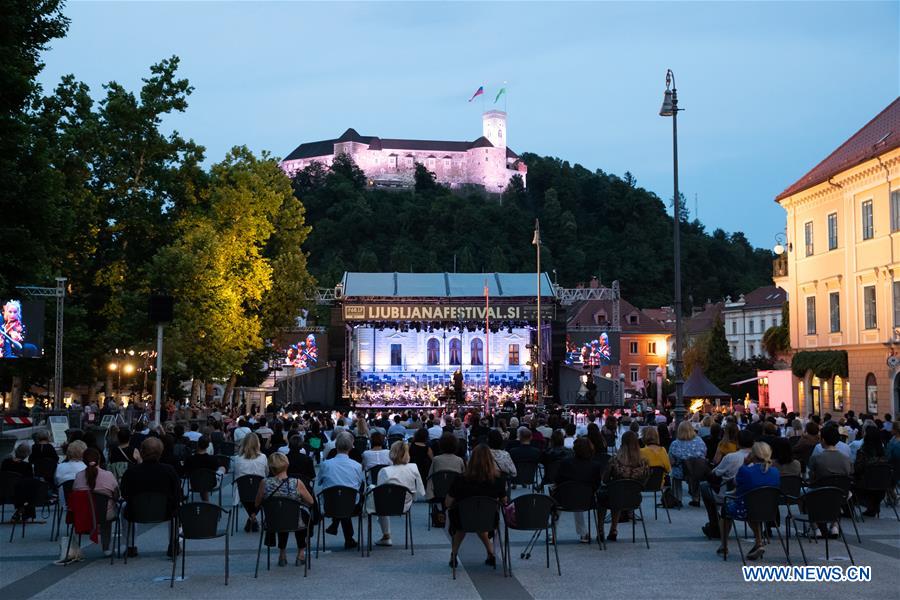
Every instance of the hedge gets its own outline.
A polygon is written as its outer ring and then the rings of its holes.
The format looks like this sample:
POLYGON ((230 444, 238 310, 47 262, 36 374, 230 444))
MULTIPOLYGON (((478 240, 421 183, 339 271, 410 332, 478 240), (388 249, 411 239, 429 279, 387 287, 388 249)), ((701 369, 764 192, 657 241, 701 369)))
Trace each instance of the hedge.
POLYGON ((802 379, 811 370, 813 374, 821 379, 831 379, 836 375, 846 378, 848 374, 848 359, 847 352, 843 350, 828 350, 824 351, 802 351, 795 354, 792 359, 791 368, 794 375, 802 379))

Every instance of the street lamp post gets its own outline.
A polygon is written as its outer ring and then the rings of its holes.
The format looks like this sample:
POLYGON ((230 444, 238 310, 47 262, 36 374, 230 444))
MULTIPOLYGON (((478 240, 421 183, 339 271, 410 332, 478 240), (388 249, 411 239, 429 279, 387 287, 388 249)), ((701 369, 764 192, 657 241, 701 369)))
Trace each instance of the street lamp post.
POLYGON ((541 305, 541 273, 540 250, 541 245, 539 224, 539 220, 535 219, 535 228, 532 243, 536 248, 536 254, 537 296, 536 303, 537 315, 536 320, 537 326, 536 345, 537 357, 536 362, 537 362, 535 382, 536 394, 536 404, 540 404, 543 395, 542 376, 542 365, 541 342, 542 332, 541 328, 542 324, 541 305))
POLYGON ((675 84, 674 73, 669 69, 666 74, 666 87, 663 103, 659 113, 662 117, 672 117, 673 133, 674 208, 673 215, 674 262, 675 310, 675 382, 676 392, 675 415, 676 423, 681 421, 685 414, 683 391, 684 384, 682 371, 683 363, 682 354, 683 348, 682 325, 682 296, 680 246, 680 200, 678 182, 677 114, 679 110, 677 102, 677 90, 675 84))

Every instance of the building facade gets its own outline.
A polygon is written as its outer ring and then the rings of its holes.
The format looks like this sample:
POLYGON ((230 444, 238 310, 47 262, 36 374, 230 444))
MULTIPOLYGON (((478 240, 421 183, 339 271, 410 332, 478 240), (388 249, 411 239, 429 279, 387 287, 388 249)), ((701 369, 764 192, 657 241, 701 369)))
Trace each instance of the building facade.
POLYGON ((502 193, 514 176, 521 176, 524 185, 528 168, 507 145, 507 113, 492 109, 482 114, 482 135, 473 141, 444 141, 397 139, 361 135, 350 127, 339 138, 301 144, 281 162, 282 169, 290 176, 314 162, 329 166, 339 154, 347 154, 365 173, 372 187, 411 187, 414 183, 415 164, 421 164, 434 174, 437 181, 443 185, 453 188, 469 185, 477 185, 492 193, 502 193))
POLYGON ((855 410, 881 414, 900 412, 900 209, 900 97, 776 199, 786 212, 786 242, 774 263, 773 282, 787 291, 790 301, 790 335, 800 408, 803 413, 855 410))
POLYGON ((762 344, 762 338, 767 328, 780 325, 783 305, 787 298, 785 291, 777 286, 763 286, 746 295, 742 294, 735 300, 727 296, 722 314, 730 353, 733 360, 746 360, 756 356, 768 356, 762 344))

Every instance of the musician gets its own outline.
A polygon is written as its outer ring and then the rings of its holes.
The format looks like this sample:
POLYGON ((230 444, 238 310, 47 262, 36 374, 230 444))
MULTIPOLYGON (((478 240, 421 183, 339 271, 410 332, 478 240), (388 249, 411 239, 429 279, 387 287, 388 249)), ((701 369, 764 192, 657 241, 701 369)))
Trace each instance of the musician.
POLYGON ((0 340, 2 340, 2 345, 0 345, 0 357, 7 358, 13 358, 24 356, 26 348, 24 343, 26 330, 21 318, 21 303, 17 300, 10 300, 3 305, 3 317, 2 334, 0 334, 0 340))

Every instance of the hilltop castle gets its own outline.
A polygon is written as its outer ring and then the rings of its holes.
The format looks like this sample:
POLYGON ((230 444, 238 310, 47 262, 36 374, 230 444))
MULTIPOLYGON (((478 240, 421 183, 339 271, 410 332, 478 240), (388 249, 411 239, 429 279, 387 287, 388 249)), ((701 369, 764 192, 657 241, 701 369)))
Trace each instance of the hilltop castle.
POLYGON ((360 135, 353 128, 347 129, 339 138, 301 144, 282 161, 282 167, 289 176, 313 162, 330 165, 335 156, 345 152, 364 171, 372 187, 405 187, 413 185, 415 164, 420 163, 435 175, 437 182, 452 188, 468 184, 482 186, 489 192, 498 193, 503 191, 513 176, 519 175, 525 183, 527 167, 506 144, 507 116, 503 111, 491 110, 482 114, 482 136, 473 141, 445 141, 394 139, 360 135))

